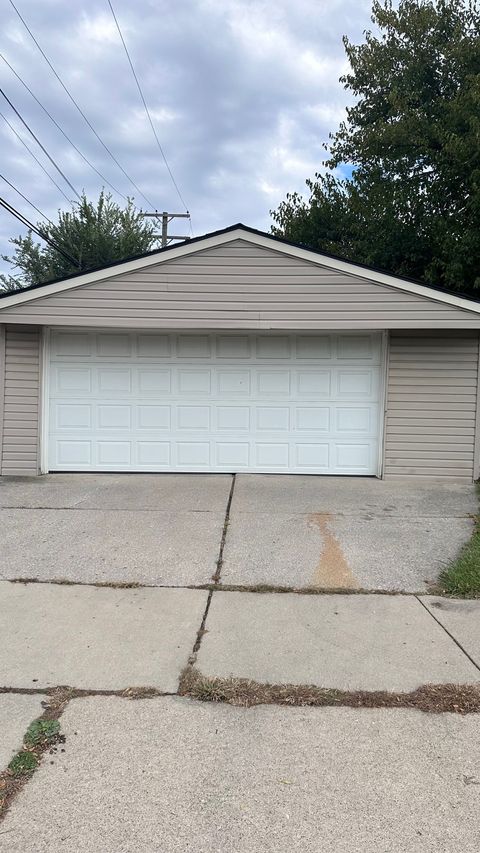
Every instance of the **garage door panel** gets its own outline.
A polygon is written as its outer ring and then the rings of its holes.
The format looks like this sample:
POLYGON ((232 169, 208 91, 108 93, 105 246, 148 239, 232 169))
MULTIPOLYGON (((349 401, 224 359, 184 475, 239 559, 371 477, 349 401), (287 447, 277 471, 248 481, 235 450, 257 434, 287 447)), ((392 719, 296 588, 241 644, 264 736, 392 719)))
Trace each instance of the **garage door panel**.
POLYGON ((189 359, 196 358, 209 358, 211 355, 211 341, 208 336, 198 335, 179 335, 177 339, 177 356, 180 358, 185 358, 189 359))
POLYGON ((90 368, 76 368, 64 366, 56 368, 53 375, 53 388, 61 393, 92 393, 92 374, 90 368))
POLYGON ((171 354, 171 345, 169 335, 147 334, 139 334, 136 339, 136 352, 138 357, 143 358, 168 358, 171 354))
POLYGON ((91 354, 91 337, 89 334, 73 332, 69 333, 65 332, 56 334, 53 344, 53 353, 58 356, 64 355, 70 357, 89 357, 91 354))
POLYGON ((96 337, 96 355, 103 357, 130 357, 132 354, 132 338, 128 333, 122 334, 108 333, 106 334, 98 334, 96 337))
POLYGON ((338 335, 337 340, 337 355, 340 360, 353 360, 377 361, 380 354, 380 340, 378 336, 368 335, 357 335, 354 337, 351 335, 338 335))
POLYGON ((183 394, 211 395, 211 371, 207 369, 199 370, 186 370, 178 370, 178 393, 183 394))
POLYGON ((323 471, 328 471, 330 464, 330 446, 328 442, 323 443, 321 441, 313 443, 297 444, 295 449, 296 451, 296 463, 299 468, 311 469, 313 467, 323 471))
POLYGON ((130 369, 114 368, 107 368, 105 369, 100 369, 97 374, 98 386, 98 391, 101 393, 130 394, 132 390, 132 372, 130 369))
POLYGON ((332 336, 321 335, 296 336, 295 342, 296 348, 296 355, 297 359, 314 359, 317 361, 323 359, 331 359, 333 355, 332 348, 332 336))
POLYGON ((261 432, 268 431, 289 431, 290 427, 290 409, 286 407, 264 406, 258 405, 255 410, 255 420, 256 430, 261 432))
POLYGON ((171 410, 170 406, 160 405, 147 405, 140 403, 133 407, 137 417, 137 428, 141 430, 166 430, 170 429, 171 421, 171 410))
POLYGON ((375 435, 377 429, 378 415, 378 406, 372 406, 367 407, 361 406, 350 406, 348 407, 338 406, 335 411, 336 419, 335 424, 337 433, 359 433, 375 435))
POLYGON ((251 342, 249 337, 245 335, 243 336, 234 335, 230 336, 226 335, 224 336, 220 335, 216 340, 216 354, 218 359, 245 359, 250 357, 251 353, 251 342))
POLYGON ((289 359, 291 355, 291 339, 287 336, 258 335, 256 341, 256 353, 259 359, 289 359))
POLYGON ((59 466, 66 466, 70 468, 77 465, 88 469, 92 464, 92 442, 88 441, 70 440, 58 440, 55 444, 54 462, 59 466))
POLYGON ((98 440, 96 444, 98 457, 98 464, 101 466, 111 466, 124 468, 129 467, 132 462, 131 445, 130 441, 119 441, 110 439, 106 440, 98 440))
POLYGON ((216 384, 218 397, 243 397, 250 396, 251 390, 250 370, 233 370, 219 369, 217 376, 217 380, 216 384))
POLYGON ((78 430, 91 429, 93 425, 93 417, 92 406, 88 404, 59 403, 56 407, 55 412, 55 425, 56 429, 67 430, 71 429, 78 430))
POLYGON ((153 469, 169 468, 171 461, 171 446, 169 441, 161 442, 153 440, 151 441, 141 441, 137 442, 137 463, 139 468, 155 468, 153 469))
POLYGON ((331 419, 330 416, 331 412, 330 407, 320 406, 296 407, 296 427, 297 431, 304 431, 329 432, 331 419))
POLYGON ((227 430, 242 430, 246 431, 250 429, 250 408, 245 406, 226 406, 218 405, 214 411, 216 429, 220 431, 227 430))
POLYGON ((49 470, 162 471, 243 471, 375 474, 378 454, 380 363, 380 341, 376 335, 333 335, 199 334, 68 332, 61 330, 51 334, 49 470))
POLYGON ((176 425, 179 430, 199 432, 210 432, 211 426, 210 420, 211 410, 209 406, 178 406, 176 409, 176 425))
POLYGON ((287 396, 291 394, 292 379, 290 370, 259 370, 256 372, 257 385, 256 389, 259 397, 284 395, 287 396))
POLYGON ((366 442, 367 443, 335 444, 335 466, 339 471, 344 470, 348 471, 357 469, 360 470, 368 469, 370 463, 371 449, 370 443, 366 442))
POLYGON ((100 404, 97 409, 98 419, 98 428, 103 430, 120 429, 125 429, 130 430, 132 427, 132 412, 131 407, 127 405, 107 404, 100 404))
POLYGON ((315 397, 331 397, 332 391, 332 371, 320 370, 314 369, 298 371, 295 375, 296 394, 300 396, 311 395, 315 397))
POLYGON ((217 467, 228 468, 228 470, 244 469, 248 468, 250 457, 250 444, 247 442, 225 442, 219 441, 215 443, 215 462, 217 467))
POLYGON ((339 370, 336 375, 336 396, 340 399, 347 397, 357 399, 370 399, 375 398, 377 391, 376 383, 375 381, 376 377, 371 369, 357 370, 349 369, 347 370, 339 370))
POLYGON ((141 368, 136 371, 135 380, 135 384, 139 392, 149 394, 170 394, 172 387, 172 374, 170 369, 141 368))

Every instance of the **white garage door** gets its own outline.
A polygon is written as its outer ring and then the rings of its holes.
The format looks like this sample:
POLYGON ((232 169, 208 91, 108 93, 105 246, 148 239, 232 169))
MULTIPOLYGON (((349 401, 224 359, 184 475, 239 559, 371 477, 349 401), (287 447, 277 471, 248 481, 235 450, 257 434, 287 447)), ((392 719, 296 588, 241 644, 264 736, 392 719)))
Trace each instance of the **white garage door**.
POLYGON ((49 394, 49 470, 234 472, 239 471, 350 474, 376 474, 379 426, 380 336, 371 334, 178 334, 59 330, 51 332, 49 394))

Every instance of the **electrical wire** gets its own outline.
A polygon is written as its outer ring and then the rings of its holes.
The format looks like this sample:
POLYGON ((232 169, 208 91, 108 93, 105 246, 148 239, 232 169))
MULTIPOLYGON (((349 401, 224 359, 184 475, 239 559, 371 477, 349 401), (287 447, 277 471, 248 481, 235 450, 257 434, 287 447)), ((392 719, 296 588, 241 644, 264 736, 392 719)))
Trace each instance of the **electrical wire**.
POLYGON ((129 175, 121 164, 100 136, 86 115, 77 102, 42 48, 16 6, 13 0, 8 0, 38 49, 56 78, 75 107, 97 139, 131 184, 144 199, 151 208, 155 208, 152 202, 145 195, 129 175))
POLYGON ((68 135, 28 85, 13 67, 3 54, 0 51, 0 57, 40 107, 69 143, 89 167, 119 196, 126 201, 129 199, 109 181, 93 164, 83 153, 68 135))
POLYGON ((111 0, 107 0, 122 43, 135 81, 149 122, 156 142, 172 182, 182 205, 188 214, 188 208, 182 195, 169 164, 162 146, 159 139, 148 108, 138 77, 136 73, 124 38, 112 4, 111 0))
POLYGON ((57 243, 53 240, 44 232, 32 223, 22 214, 11 205, 4 199, 0 196, 0 205, 8 212, 16 218, 26 227, 31 231, 35 233, 42 239, 54 248, 58 252, 72 263, 79 268, 81 267, 80 262, 66 251, 60 248, 57 243))
POLYGON ((23 199, 34 209, 51 225, 53 225, 52 221, 33 203, 12 183, 2 174, 0 174, 0 178, 7 184, 23 199))
POLYGON ((3 89, 0 88, 0 93, 28 131, 46 156, 79 200, 81 200, 81 196, 50 154, 33 131, 9 98, 7 96, 3 89))
POLYGON ((23 139, 5 115, 0 110, 0 117, 3 118, 6 123, 12 132, 22 144, 40 167, 49 179, 63 196, 70 205, 72 201, 67 195, 50 174, 36 155, 23 139))

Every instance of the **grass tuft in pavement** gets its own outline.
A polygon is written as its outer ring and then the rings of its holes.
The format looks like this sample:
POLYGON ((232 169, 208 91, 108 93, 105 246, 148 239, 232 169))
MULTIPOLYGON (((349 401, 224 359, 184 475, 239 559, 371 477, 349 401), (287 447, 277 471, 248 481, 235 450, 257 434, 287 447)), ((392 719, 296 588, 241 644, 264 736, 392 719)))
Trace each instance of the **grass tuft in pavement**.
POLYGON ((12 776, 16 778, 20 776, 30 775, 36 768, 39 762, 37 755, 33 752, 26 750, 22 750, 13 757, 8 766, 8 771, 12 776))
POLYGON ((37 719, 31 723, 27 731, 23 742, 30 747, 38 748, 39 747, 48 746, 57 739, 60 729, 60 724, 58 720, 54 719, 37 719))
POLYGON ((296 707, 341 707, 368 708, 410 708, 432 713, 448 712, 461 714, 480 713, 480 687, 475 685, 428 684, 408 693, 397 693, 385 691, 345 691, 308 685, 274 685, 259 683, 248 679, 207 677, 191 666, 183 671, 180 681, 178 693, 199 701, 225 703, 242 707, 251 707, 263 704, 272 704, 296 707))

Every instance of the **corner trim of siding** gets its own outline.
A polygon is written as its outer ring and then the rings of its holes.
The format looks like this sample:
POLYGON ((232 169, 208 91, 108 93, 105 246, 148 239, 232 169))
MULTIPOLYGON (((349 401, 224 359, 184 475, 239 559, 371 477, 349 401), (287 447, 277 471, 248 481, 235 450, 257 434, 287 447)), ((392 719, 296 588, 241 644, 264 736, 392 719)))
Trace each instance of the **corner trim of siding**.
POLYGON ((39 383, 40 393, 39 404, 38 447, 39 473, 44 474, 48 473, 49 406, 49 368, 50 346, 50 328, 43 326, 41 330, 40 345, 39 372, 39 383))
POLYGON ((3 442, 4 420, 5 396, 5 381, 6 359, 6 341, 5 326, 0 324, 0 474, 1 476, 3 464, 3 442))
POLYGON ((389 366, 390 336, 389 331, 385 330, 382 334, 381 345, 381 385, 379 399, 378 433, 379 437, 377 477, 384 480, 386 437, 387 411, 387 403, 389 380, 389 366))
POLYGON ((480 475, 480 335, 479 333, 478 342, 477 369, 477 384, 476 405, 475 428, 474 446, 473 469, 473 480, 476 481, 480 475))

